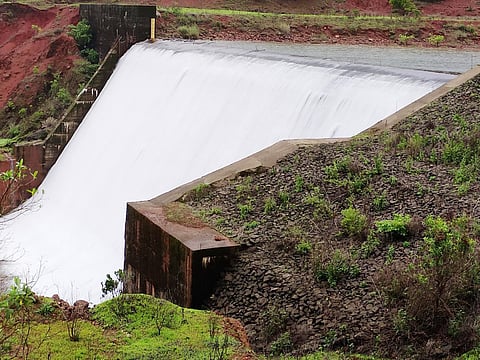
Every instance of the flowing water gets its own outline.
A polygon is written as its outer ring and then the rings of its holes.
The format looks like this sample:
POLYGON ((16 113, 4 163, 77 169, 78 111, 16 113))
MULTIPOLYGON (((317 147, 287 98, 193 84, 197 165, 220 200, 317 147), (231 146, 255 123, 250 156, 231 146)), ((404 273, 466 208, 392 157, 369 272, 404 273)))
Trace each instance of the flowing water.
POLYGON ((8 236, 8 249, 15 252, 19 259, 9 267, 11 271, 29 279, 38 277, 34 289, 45 296, 58 293, 65 298, 81 298, 94 302, 100 301, 100 283, 106 275, 123 266, 124 230, 126 202, 149 199, 242 158, 283 139, 344 137, 354 135, 451 79, 450 75, 358 65, 352 65, 304 57, 300 58, 253 52, 226 52, 214 47, 180 43, 158 42, 137 44, 122 57, 114 73, 76 133, 46 178, 35 201, 39 208, 22 215, 10 222, 3 237, 8 236))

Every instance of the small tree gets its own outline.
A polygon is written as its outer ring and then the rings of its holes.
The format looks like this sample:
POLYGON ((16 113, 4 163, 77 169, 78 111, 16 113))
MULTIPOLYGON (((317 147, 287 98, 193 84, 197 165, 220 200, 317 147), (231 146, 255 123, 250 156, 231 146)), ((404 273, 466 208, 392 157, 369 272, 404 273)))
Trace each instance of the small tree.
POLYGON ((89 62, 93 64, 97 64, 99 60, 99 55, 97 51, 91 47, 91 43, 93 39, 93 35, 91 29, 91 27, 86 19, 82 19, 77 25, 70 25, 68 34, 75 40, 82 56, 84 58, 89 62))
POLYGON ((114 272, 115 279, 110 274, 106 274, 106 281, 101 283, 102 289, 102 297, 110 296, 113 298, 117 297, 122 294, 123 290, 123 284, 125 277, 124 271, 121 269, 119 269, 114 272))
MULTIPOLYGON (((24 165, 23 159, 21 159, 10 169, 0 173, 0 217, 9 213, 23 200, 25 200, 28 195, 32 195, 38 190, 35 188, 27 189, 31 183, 36 180, 38 173, 37 171, 31 171, 28 167, 24 165), (25 194, 22 194, 22 190, 27 188, 25 194)), ((0 219, 0 226, 2 223, 2 219, 0 219)))
POLYGON ((34 310, 32 305, 36 302, 35 296, 28 284, 24 283, 16 276, 14 282, 7 293, 0 302, 0 356, 5 349, 9 349, 11 345, 16 345, 16 349, 15 357, 27 358, 30 351, 31 345, 29 340, 30 336, 32 323, 34 316, 34 310))

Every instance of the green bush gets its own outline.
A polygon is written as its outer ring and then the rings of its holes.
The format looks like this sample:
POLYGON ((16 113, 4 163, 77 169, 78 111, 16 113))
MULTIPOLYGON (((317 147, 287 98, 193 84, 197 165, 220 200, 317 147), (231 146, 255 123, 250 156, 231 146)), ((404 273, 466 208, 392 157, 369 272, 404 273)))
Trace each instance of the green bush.
POLYGON ((377 195, 373 200, 373 206, 374 210, 379 211, 383 210, 388 206, 389 202, 387 198, 387 193, 388 192, 384 191, 382 193, 377 195))
POLYGON ((83 19, 76 24, 78 25, 70 25, 69 28, 68 34, 76 41, 77 45, 80 50, 86 49, 89 45, 93 37, 91 31, 91 27, 86 19, 83 19))
POLYGON ((199 30, 198 25, 195 24, 191 25, 183 25, 178 27, 177 30, 181 37, 185 39, 198 39, 199 35, 199 30))
POLYGON ((420 12, 413 1, 414 0, 389 0, 389 2, 393 9, 403 14, 413 15, 417 16, 420 15, 420 12))
POLYGON ((295 248, 295 252, 298 254, 305 255, 311 252, 312 248, 312 244, 308 241, 304 240, 301 240, 300 242, 296 244, 295 248))
POLYGON ((81 52, 82 57, 92 64, 98 64, 99 60, 99 56, 98 52, 95 49, 89 48, 85 49, 82 49, 81 52))
POLYGON ((270 344, 270 355, 277 356, 284 354, 288 352, 292 349, 293 345, 290 333, 288 331, 283 333, 277 338, 277 339, 270 344))
POLYGON ((304 184, 304 180, 303 180, 302 176, 298 175, 295 178, 295 182, 294 189, 297 193, 302 191, 303 189, 304 184))
POLYGON ((424 222, 425 227, 423 243, 417 259, 402 269, 398 267, 385 270, 387 281, 381 280, 379 282, 386 295, 393 302, 394 308, 400 308, 405 310, 403 318, 406 323, 402 323, 402 331, 410 331, 414 333, 437 334, 444 336, 457 336, 461 327, 463 334, 470 334, 462 340, 465 344, 478 338, 478 330, 474 322, 476 315, 475 305, 480 293, 478 274, 480 270, 475 247, 475 242, 471 237, 475 230, 475 222, 464 216, 448 221, 440 217, 428 216, 424 222))
POLYGON ((356 236, 360 235, 364 232, 367 227, 367 217, 358 210, 352 207, 342 210, 341 213, 342 217, 341 222, 341 226, 343 230, 343 233, 349 236, 356 236))
POLYGON ((386 236, 391 239, 400 239, 404 238, 409 235, 409 229, 408 229, 411 219, 410 215, 394 214, 393 219, 382 220, 375 222, 377 232, 386 236))
POLYGON ((276 202, 274 198, 270 197, 269 196, 266 200, 265 198, 264 207, 264 213, 267 214, 271 213, 275 208, 276 206, 276 202))
POLYGON ((414 39, 414 35, 402 34, 400 34, 398 38, 400 44, 407 45, 410 40, 414 39))
POLYGON ((320 281, 326 281, 332 287, 336 286, 341 279, 348 278, 354 278, 358 276, 360 272, 359 267, 355 263, 350 255, 339 250, 335 250, 331 259, 326 261, 316 261, 314 271, 316 279, 320 281))
POLYGON ((369 257, 376 251, 380 244, 380 241, 374 231, 370 231, 368 235, 366 240, 361 244, 360 253, 363 258, 367 258, 369 257))
POLYGON ((305 204, 313 206, 314 210, 313 215, 315 219, 325 218, 329 218, 333 215, 333 211, 331 205, 327 199, 321 193, 319 187, 314 187, 312 191, 306 195, 303 201, 305 204))
POLYGON ((239 204, 238 207, 240 214, 240 218, 244 220, 248 217, 249 214, 253 211, 253 207, 251 203, 247 203, 245 204, 239 204))
POLYGON ((428 37, 427 40, 429 43, 438 47, 440 43, 444 41, 445 39, 446 38, 442 35, 432 35, 428 37))

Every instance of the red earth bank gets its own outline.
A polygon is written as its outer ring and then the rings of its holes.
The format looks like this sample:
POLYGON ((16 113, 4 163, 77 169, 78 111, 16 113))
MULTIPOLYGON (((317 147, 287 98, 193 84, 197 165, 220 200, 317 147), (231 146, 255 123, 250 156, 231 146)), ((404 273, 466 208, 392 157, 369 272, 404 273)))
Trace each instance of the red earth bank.
POLYGON ((27 104, 29 99, 34 99, 44 86, 43 82, 30 81, 34 75, 42 73, 49 68, 53 73, 64 71, 72 67, 74 60, 78 59, 78 51, 74 40, 66 34, 68 25, 77 23, 79 19, 78 8, 56 6, 46 10, 41 10, 19 4, 5 4, 0 6, 0 79, 1 83, 0 94, 0 108, 4 107, 10 99, 17 100, 21 94, 27 104))

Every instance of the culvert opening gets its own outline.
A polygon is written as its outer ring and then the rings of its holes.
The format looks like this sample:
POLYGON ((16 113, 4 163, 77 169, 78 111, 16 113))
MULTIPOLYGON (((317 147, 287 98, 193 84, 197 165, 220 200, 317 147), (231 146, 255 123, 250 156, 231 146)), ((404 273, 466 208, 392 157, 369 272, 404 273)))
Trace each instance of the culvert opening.
POLYGON ((192 291, 192 308, 202 308, 207 300, 212 294, 216 285, 225 269, 229 265, 232 258, 229 254, 225 255, 219 254, 220 255, 202 256, 199 260, 199 264, 193 266, 192 291))

